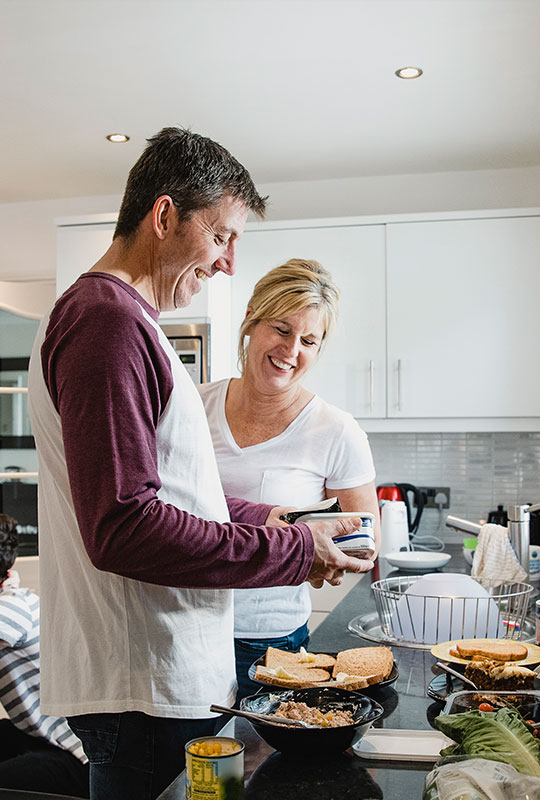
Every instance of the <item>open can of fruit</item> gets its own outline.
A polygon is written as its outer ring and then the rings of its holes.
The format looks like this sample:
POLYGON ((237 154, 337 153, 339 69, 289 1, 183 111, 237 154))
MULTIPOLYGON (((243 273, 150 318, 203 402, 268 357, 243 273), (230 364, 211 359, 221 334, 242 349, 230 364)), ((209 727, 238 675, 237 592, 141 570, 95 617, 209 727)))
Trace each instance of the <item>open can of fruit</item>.
POLYGON ((240 800, 244 795, 244 743, 232 737, 208 736, 193 739, 186 743, 185 747, 186 755, 186 800, 240 800))

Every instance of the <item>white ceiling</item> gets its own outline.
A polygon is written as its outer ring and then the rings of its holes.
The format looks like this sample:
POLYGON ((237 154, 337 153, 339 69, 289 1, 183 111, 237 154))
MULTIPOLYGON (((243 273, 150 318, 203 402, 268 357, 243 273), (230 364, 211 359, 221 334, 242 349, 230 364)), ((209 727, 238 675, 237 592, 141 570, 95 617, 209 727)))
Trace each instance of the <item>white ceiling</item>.
POLYGON ((149 137, 165 125, 183 125, 220 141, 248 167, 257 183, 422 172, 486 169, 540 165, 540 0, 0 0, 1 133, 0 164, 0 202, 121 193, 129 170, 149 137), (419 65, 425 72, 419 80, 400 80, 393 75, 398 66, 419 65), (127 145, 111 145, 104 135, 119 131, 132 136, 127 145))

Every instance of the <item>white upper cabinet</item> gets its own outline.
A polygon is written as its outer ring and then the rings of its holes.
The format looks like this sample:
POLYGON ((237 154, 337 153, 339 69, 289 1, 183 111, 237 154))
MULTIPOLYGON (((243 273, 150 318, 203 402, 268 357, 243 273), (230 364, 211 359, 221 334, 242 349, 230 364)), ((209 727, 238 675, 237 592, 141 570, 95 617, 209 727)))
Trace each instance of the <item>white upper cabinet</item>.
POLYGON ((385 365, 386 361, 385 326, 385 248, 384 225, 368 225, 307 227, 281 228, 270 223, 263 223, 245 232, 238 245, 237 270, 232 280, 232 323, 231 336, 233 347, 231 374, 238 375, 236 353, 238 331, 255 284, 266 272, 292 258, 313 259, 319 261, 330 272, 341 291, 339 320, 333 333, 325 344, 319 360, 306 375, 304 385, 330 402, 361 418, 384 417, 386 413, 385 365))
POLYGON ((483 417, 540 417, 540 374, 537 357, 540 338, 540 216, 408 222, 387 225, 388 418, 483 417))
MULTIPOLYGON (((162 317, 212 321, 212 379, 238 374, 236 352, 239 328, 255 283, 266 271, 292 258, 315 259, 328 269, 341 290, 339 321, 315 365, 306 375, 304 385, 359 418, 367 431, 540 430, 540 372, 537 368, 537 352, 540 339, 540 211, 536 209, 515 210, 255 223, 249 224, 237 248, 237 271, 232 279, 219 275, 206 282, 187 308, 168 313, 162 317)), ((95 262, 109 246, 114 227, 114 214, 107 218, 58 221, 58 295, 95 262)))

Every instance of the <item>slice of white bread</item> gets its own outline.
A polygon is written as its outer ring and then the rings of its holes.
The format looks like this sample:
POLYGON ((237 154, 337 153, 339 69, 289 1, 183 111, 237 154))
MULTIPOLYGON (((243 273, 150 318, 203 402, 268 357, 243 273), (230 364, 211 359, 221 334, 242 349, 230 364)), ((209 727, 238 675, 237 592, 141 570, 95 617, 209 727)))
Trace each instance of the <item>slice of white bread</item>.
POLYGON ((303 648, 297 653, 286 651, 271 647, 266 650, 265 661, 265 666, 274 669, 280 665, 289 671, 296 667, 300 667, 310 669, 316 668, 325 669, 329 669, 334 666, 336 659, 332 656, 326 654, 312 653, 306 652, 303 648))
POLYGON ((521 660, 527 657, 528 653, 528 648, 524 644, 511 640, 503 640, 495 642, 491 642, 479 639, 474 642, 455 642, 450 654, 469 660, 481 660, 485 659, 502 662, 517 661, 521 660))
POLYGON ((263 683, 273 685, 291 688, 302 688, 329 681, 330 679, 330 673, 325 670, 317 668, 307 668, 304 666, 296 665, 291 668, 279 666, 272 668, 258 666, 255 673, 254 679, 263 683))
POLYGON ((350 676, 356 676, 365 677, 369 684, 376 683, 386 679, 390 675, 394 662, 392 651, 387 647, 364 647, 345 650, 338 653, 333 670, 333 677, 337 678, 340 673, 350 676))

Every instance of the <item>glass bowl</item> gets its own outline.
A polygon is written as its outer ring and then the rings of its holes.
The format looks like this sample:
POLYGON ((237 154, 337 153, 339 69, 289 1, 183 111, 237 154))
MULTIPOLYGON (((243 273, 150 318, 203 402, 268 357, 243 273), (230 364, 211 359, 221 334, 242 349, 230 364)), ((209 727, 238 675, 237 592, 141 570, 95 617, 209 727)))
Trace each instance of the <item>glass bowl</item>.
POLYGON ((501 691, 465 690, 449 694, 442 712, 444 714, 463 713, 472 710, 476 710, 481 702, 488 702, 496 709, 504 705, 509 705, 517 709, 524 719, 540 722, 540 690, 501 691))

